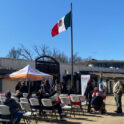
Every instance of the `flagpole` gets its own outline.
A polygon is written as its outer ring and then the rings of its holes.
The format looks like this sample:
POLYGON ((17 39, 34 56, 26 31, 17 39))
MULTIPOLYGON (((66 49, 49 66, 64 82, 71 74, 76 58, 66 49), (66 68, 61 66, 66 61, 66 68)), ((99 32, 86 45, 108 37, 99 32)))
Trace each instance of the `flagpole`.
POLYGON ((71 20, 70 18, 71 23, 70 21, 71 27, 71 89, 73 85, 73 28, 72 24, 73 26, 72 19, 72 2, 71 4, 71 20))

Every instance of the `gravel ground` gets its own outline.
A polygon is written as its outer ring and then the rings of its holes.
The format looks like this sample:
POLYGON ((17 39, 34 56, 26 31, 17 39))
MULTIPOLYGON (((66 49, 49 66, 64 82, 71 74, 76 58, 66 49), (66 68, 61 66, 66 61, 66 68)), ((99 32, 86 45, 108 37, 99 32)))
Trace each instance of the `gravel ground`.
MULTIPOLYGON (((116 109, 114 98, 113 96, 107 96, 105 103, 106 103, 106 107, 107 113, 105 115, 97 114, 99 113, 95 114, 90 114, 86 112, 86 113, 80 115, 76 115, 75 118, 72 114, 71 118, 66 118, 66 120, 64 121, 59 121, 61 120, 55 121, 57 120, 52 119, 52 121, 48 120, 50 121, 46 121, 45 119, 45 121, 42 119, 38 121, 38 124, 42 124, 40 123, 47 124, 52 124, 50 123, 57 124, 57 123, 64 124, 62 123, 67 124, 124 124, 124 113, 120 114, 118 114, 114 112, 116 109)), ((124 110, 124 96, 123 94, 122 100, 123 112, 124 110)), ((33 124, 35 124, 35 122, 33 121, 30 122, 33 124)))

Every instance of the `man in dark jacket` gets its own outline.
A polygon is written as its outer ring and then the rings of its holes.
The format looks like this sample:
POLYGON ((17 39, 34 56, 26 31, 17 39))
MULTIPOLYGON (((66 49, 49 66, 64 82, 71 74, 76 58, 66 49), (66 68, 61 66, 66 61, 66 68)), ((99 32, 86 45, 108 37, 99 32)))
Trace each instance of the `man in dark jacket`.
POLYGON ((28 93, 28 88, 25 84, 25 82, 21 82, 21 84, 19 90, 22 94, 24 93, 28 93))
POLYGON ((86 91, 85 92, 85 96, 88 102, 88 112, 90 112, 91 108, 91 104, 92 94, 94 90, 94 87, 93 82, 94 81, 90 80, 87 85, 86 91))
POLYGON ((16 119, 15 124, 18 124, 20 121, 23 115, 20 111, 19 113, 19 111, 21 108, 19 104, 13 99, 11 97, 11 93, 12 92, 8 91, 5 93, 6 99, 4 103, 4 105, 7 105, 10 109, 10 111, 13 119, 14 117, 16 119))

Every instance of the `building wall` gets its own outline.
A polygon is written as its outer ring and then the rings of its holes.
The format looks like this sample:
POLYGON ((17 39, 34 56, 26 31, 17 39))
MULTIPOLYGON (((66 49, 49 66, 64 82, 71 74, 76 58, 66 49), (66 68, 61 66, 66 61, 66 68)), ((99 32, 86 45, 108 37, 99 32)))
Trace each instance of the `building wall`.
MULTIPOLYGON (((71 64, 66 64, 60 63, 60 75, 61 75, 60 79, 61 83, 63 81, 63 77, 66 73, 67 71, 69 75, 70 73, 71 75, 71 64)), ((73 70, 73 72, 77 72, 81 71, 84 66, 80 65, 74 65, 73 70)))
MULTIPOLYGON (((29 61, 18 59, 14 59, 4 58, 0 58, 0 69, 1 67, 3 71, 4 67, 5 69, 10 70, 18 70, 24 67, 29 64, 33 67, 35 67, 35 62, 33 61, 29 61)), ((13 80, 9 79, 11 80, 1 79, 0 80, 0 92, 5 92, 6 90, 10 90, 11 92, 15 92, 15 87, 18 81, 13 80)))
POLYGON ((2 90, 2 79, 0 79, 0 93, 2 90))
MULTIPOLYGON (((6 68, 11 70, 12 69, 18 70, 24 67, 29 64, 33 67, 35 67, 35 61, 30 61, 18 59, 1 58, 0 58, 0 68, 3 67, 1 68, 6 68)), ((10 80, 0 79, 0 93, 1 91, 3 92, 7 90, 9 90, 13 92, 15 91, 15 87, 17 83, 17 81, 10 80)), ((66 64, 60 63, 60 79, 61 83, 63 80, 63 76, 68 72, 68 74, 71 74, 71 64, 66 64)), ((82 71, 82 68, 85 66, 81 65, 74 65, 74 70, 72 71, 77 72, 82 71)), ((109 94, 110 93, 112 92, 112 86, 111 82, 108 82, 107 85, 109 94)), ((77 87, 79 87, 78 85, 77 87)))
MULTIPOLYGON (((13 69, 18 70, 24 67, 29 64, 33 67, 35 67, 35 61, 30 61, 18 59, 1 58, 0 58, 0 67, 10 69, 10 70, 13 69)), ((4 80, 0 81, 1 90, 0 91, 5 92, 3 91, 9 90, 13 92, 15 91, 15 86, 17 83, 17 81, 9 80, 2 79, 4 80)), ((65 70, 68 71, 68 74, 71 74, 71 64, 66 64, 60 63, 60 79, 61 83, 63 81, 63 77, 65 74, 65 70)), ((78 65, 74 65, 74 72, 82 71, 81 70, 82 66, 78 65)))
POLYGON ((14 93, 15 92, 15 88, 18 82, 17 80, 11 80, 3 79, 2 82, 2 92, 6 92, 5 91, 9 90, 14 93))
POLYGON ((29 64, 33 67, 35 67, 35 62, 34 61, 30 61, 19 59, 14 59, 4 58, 0 58, 0 67, 6 67, 12 69, 10 68, 16 69, 20 69, 24 67, 29 64))

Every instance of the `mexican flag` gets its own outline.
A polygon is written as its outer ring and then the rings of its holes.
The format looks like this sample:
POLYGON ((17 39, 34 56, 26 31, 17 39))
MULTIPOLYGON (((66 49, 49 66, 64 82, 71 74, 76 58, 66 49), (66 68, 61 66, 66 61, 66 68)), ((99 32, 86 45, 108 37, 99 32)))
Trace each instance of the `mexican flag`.
POLYGON ((99 90, 100 92, 104 92, 105 90, 105 88, 102 78, 99 78, 98 80, 99 86, 99 90))
POLYGON ((71 26, 71 12, 70 12, 63 17, 56 23, 52 29, 51 33, 53 37, 66 30, 67 30, 67 28, 71 26))

